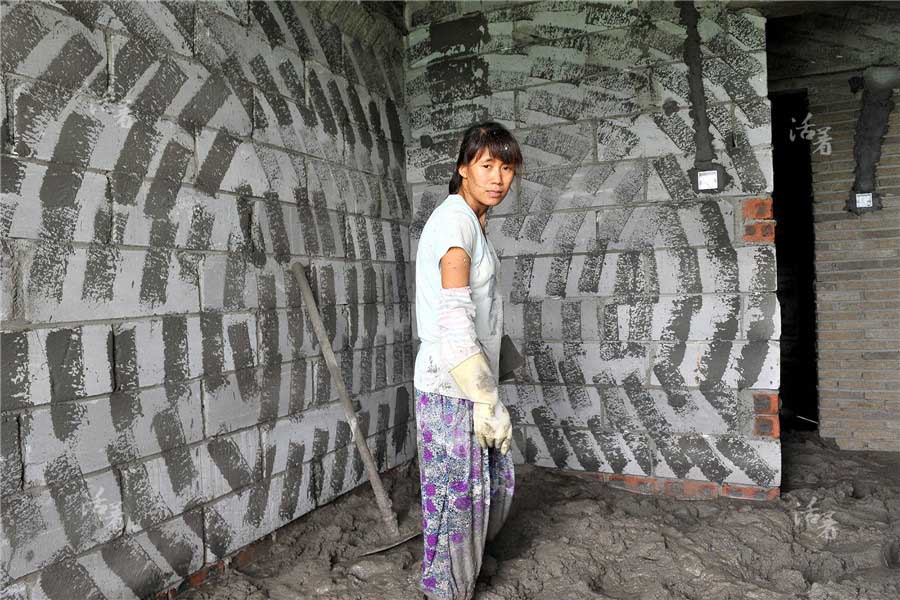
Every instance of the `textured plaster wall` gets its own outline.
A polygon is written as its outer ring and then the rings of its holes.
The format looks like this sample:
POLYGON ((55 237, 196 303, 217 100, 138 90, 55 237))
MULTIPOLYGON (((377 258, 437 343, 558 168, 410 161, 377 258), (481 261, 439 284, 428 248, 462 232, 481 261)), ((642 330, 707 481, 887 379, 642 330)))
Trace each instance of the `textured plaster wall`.
POLYGON ((809 100, 810 121, 819 129, 830 126, 831 154, 824 154, 811 147, 815 241, 817 343, 820 435, 834 439, 841 448, 900 451, 900 217, 900 114, 896 108, 900 87, 878 91, 857 84, 869 65, 900 65, 900 7, 894 3, 861 3, 849 6, 822 4, 802 18, 777 19, 771 25, 773 90, 806 90, 809 100), (861 172, 871 177, 872 190, 881 196, 882 209, 857 215, 846 210, 847 200, 861 172))
POLYGON ((402 36, 387 9, 354 3, 226 2, 34 2, 2 2, 2 198, 0 204, 2 263, 2 597, 8 600, 136 599, 150 596, 366 480, 290 270, 294 262, 306 265, 376 461, 383 470, 412 458, 415 448, 410 407, 412 367, 408 225, 412 213, 405 186, 402 36))
POLYGON ((765 20, 752 11, 732 11, 720 2, 699 3, 685 14, 674 2, 601 2, 410 2, 407 7, 406 90, 411 130, 407 151, 407 174, 413 200, 412 257, 425 219, 445 194, 462 130, 471 123, 492 117, 512 129, 524 148, 526 164, 513 193, 489 216, 488 233, 502 257, 500 283, 506 296, 506 329, 527 357, 527 363, 501 391, 515 423, 514 451, 519 462, 598 472, 637 489, 711 494, 779 487, 781 465, 777 410, 780 328, 771 215, 772 162, 764 28, 765 20), (722 166, 725 184, 717 193, 696 193, 688 171, 706 160, 722 166))

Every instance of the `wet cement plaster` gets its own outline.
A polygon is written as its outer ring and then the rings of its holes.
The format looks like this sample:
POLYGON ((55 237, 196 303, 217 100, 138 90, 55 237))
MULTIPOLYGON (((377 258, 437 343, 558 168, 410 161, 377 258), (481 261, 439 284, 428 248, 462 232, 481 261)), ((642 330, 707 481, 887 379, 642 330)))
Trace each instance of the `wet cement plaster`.
MULTIPOLYGON (((511 516, 498 538, 489 545, 476 596, 479 600, 594 599, 700 600, 713 598, 843 600, 851 599, 886 600, 900 597, 900 456, 887 453, 842 451, 813 435, 786 437, 783 493, 780 499, 766 503, 726 499, 686 500, 639 495, 606 486, 591 476, 518 465, 516 495, 511 516)), ((380 516, 367 485, 277 531, 276 538, 262 543, 251 562, 179 597, 191 600, 248 600, 318 598, 340 600, 421 599, 416 587, 421 555, 420 538, 387 552, 362 559, 352 558, 362 548, 376 545, 381 535, 380 516)), ((403 524, 413 528, 420 519, 417 468, 414 464, 394 470, 386 482, 403 524)))
POLYGON ((688 80, 690 92, 691 115, 693 122, 696 151, 694 167, 688 171, 695 193, 700 191, 697 182, 697 173, 701 171, 716 170, 718 186, 713 192, 727 187, 730 179, 722 165, 716 164, 710 131, 710 124, 703 84, 703 68, 698 27, 699 13, 693 2, 679 2, 680 18, 686 30, 686 37, 684 45, 683 59, 688 68, 688 80))
POLYGON ((858 214, 867 210, 876 210, 882 208, 882 197, 876 191, 876 169, 880 160, 883 141, 888 129, 889 119, 894 107, 893 88, 900 85, 900 70, 896 67, 869 67, 862 78, 863 88, 860 113, 858 118, 854 140, 853 151, 855 163, 855 179, 848 198, 847 209, 858 214), (872 209, 859 209, 854 195, 865 192, 872 192, 872 209))

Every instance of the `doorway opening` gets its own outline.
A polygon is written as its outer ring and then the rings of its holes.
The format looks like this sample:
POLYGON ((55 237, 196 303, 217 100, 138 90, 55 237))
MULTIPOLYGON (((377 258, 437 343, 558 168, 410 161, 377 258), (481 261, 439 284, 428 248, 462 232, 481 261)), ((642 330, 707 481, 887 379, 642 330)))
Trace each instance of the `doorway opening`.
POLYGON ((814 262, 815 258, 812 179, 810 141, 797 134, 797 128, 809 114, 809 101, 805 90, 771 93, 774 180, 773 209, 776 223, 775 240, 777 263, 777 295, 781 309, 782 334, 780 347, 781 371, 781 430, 817 430, 818 412, 815 279, 814 262))

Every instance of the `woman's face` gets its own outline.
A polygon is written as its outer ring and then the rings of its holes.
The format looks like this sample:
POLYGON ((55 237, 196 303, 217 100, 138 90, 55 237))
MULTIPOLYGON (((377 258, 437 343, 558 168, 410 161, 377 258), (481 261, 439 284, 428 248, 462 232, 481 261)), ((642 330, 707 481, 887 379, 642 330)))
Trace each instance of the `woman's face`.
POLYGON ((498 206, 507 194, 512 183, 515 173, 514 165, 507 164, 491 156, 490 152, 485 148, 467 165, 460 166, 458 170, 463 179, 460 189, 460 193, 469 200, 473 200, 487 207, 498 206))

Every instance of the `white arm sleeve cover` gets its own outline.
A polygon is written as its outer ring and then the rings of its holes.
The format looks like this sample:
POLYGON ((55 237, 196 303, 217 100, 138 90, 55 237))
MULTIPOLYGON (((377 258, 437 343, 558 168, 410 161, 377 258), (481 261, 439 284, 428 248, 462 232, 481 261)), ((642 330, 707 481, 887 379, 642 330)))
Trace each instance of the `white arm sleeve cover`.
POLYGON ((441 288, 437 318, 440 335, 440 347, 441 357, 447 369, 451 369, 473 355, 482 351, 475 329, 475 306, 471 298, 471 288, 467 286, 458 288, 441 288))

